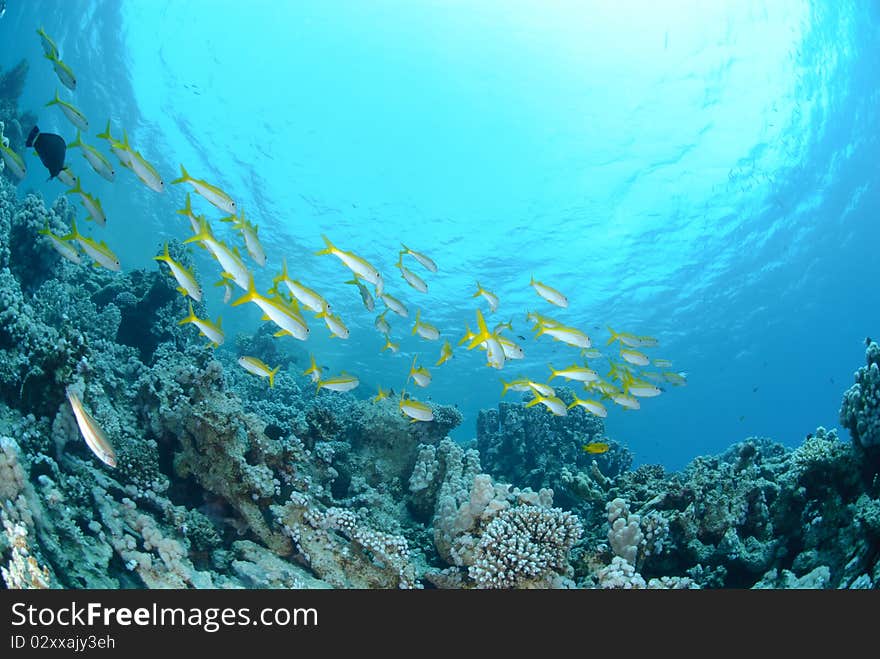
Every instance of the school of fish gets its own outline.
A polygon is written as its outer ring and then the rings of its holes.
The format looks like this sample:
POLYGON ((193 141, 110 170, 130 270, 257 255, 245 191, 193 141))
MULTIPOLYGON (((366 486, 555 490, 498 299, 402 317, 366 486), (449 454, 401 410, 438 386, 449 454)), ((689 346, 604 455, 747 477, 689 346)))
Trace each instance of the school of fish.
MULTIPOLYGON (((183 207, 176 212, 186 218, 190 235, 182 242, 202 246, 216 262, 219 272, 216 286, 223 287, 223 303, 235 307, 251 304, 259 309, 261 321, 274 324, 274 336, 308 341, 312 324, 323 324, 331 338, 349 340, 350 330, 315 284, 290 273, 285 258, 271 288, 263 292, 256 287, 253 267, 265 268, 269 260, 259 238, 259 228, 228 193, 208 181, 193 177, 181 164, 179 177, 169 182, 173 186, 188 186, 183 207), (238 240, 233 244, 217 236, 218 225, 193 209, 193 194, 224 215, 216 220, 230 225, 238 240), (235 300, 234 286, 243 291, 235 300)), ((568 326, 539 311, 529 311, 524 320, 531 325, 535 341, 545 337, 568 347, 572 362, 558 369, 549 363, 545 382, 523 377, 502 381, 501 397, 511 390, 532 394, 525 407, 541 406, 552 415, 566 416, 575 406, 603 419, 613 404, 625 410, 639 410, 644 399, 661 395, 664 385, 685 386, 686 373, 673 371, 671 360, 651 357, 645 352, 660 345, 656 338, 608 329, 610 336, 602 352, 582 328, 568 326), (550 382, 557 378, 583 390, 568 406, 559 398, 550 382)), ((386 340, 381 352, 397 353, 401 347, 393 339, 387 312, 414 320, 410 331, 428 344, 443 339, 434 368, 441 367, 455 357, 453 345, 417 306, 412 316, 405 302, 385 290, 386 280, 375 266, 347 246, 340 247, 323 235, 324 247, 314 255, 335 257, 343 268, 338 281, 355 287, 366 311, 372 314, 378 301, 386 308, 375 316, 374 327, 386 340)), ((457 346, 485 353, 485 366, 501 371, 512 361, 525 359, 525 348, 503 332, 513 333, 513 320, 497 323, 491 330, 481 307, 475 306, 475 332, 467 324, 457 346)), ((225 342, 221 321, 197 317, 192 305, 205 299, 195 271, 172 258, 166 242, 163 254, 154 258, 175 282, 177 291, 188 300, 188 315, 178 321, 178 325, 193 325, 214 349, 225 342)), ((82 234, 73 220, 68 234, 56 235, 47 226, 39 232, 65 260, 121 272, 120 260, 104 241, 82 234)), ((58 89, 46 107, 57 107, 77 132, 67 149, 78 149, 90 168, 109 183, 117 181, 117 171, 110 159, 81 136, 91 127, 86 115, 70 102, 61 99, 58 89)), ((112 136, 110 119, 96 138, 104 141, 122 169, 126 169, 147 188, 161 195, 167 187, 160 173, 130 143, 125 129, 121 141, 112 136)), ((432 384, 431 372, 416 353, 407 372, 400 372, 403 383, 397 402, 400 413, 413 423, 433 421, 433 408, 405 391, 410 385, 424 389, 432 384)), ((77 394, 68 388, 67 395, 84 440, 99 459, 112 468, 116 463, 112 446, 77 394)), ((404 283, 418 293, 428 293, 428 278, 440 270, 431 257, 402 244, 395 265, 404 283)), ((109 222, 98 198, 82 188, 81 181, 68 163, 56 178, 68 187, 66 194, 78 196, 90 222, 100 230, 109 222)), ((315 391, 345 392, 360 386, 358 376, 347 372, 326 376, 311 353, 309 367, 301 374, 315 384, 315 391)), ((37 30, 46 59, 50 61, 60 83, 71 93, 77 89, 77 77, 63 60, 55 42, 41 28, 37 30)), ((531 276, 528 284, 540 300, 560 310, 570 307, 567 295, 531 276)), ((246 372, 265 379, 272 389, 280 367, 272 367, 254 355, 241 355, 237 362, 246 372)), ((472 297, 487 304, 486 314, 495 314, 501 305, 500 297, 476 280, 472 297)), ((26 160, 4 145, 0 153, 18 181, 26 176, 26 160)), ((609 450, 607 442, 593 441, 583 445, 585 452, 596 454, 609 450)), ((373 403, 393 398, 393 390, 379 387, 373 403)))

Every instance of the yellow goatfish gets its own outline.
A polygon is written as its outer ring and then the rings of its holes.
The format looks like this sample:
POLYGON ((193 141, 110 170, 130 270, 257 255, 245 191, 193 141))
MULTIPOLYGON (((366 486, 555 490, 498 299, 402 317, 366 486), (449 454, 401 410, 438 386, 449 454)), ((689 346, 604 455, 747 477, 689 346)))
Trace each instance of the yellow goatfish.
POLYGON ((380 286, 382 281, 380 273, 369 262, 352 252, 344 251, 334 246, 326 235, 322 235, 326 248, 317 252, 316 255, 323 255, 332 254, 341 260, 343 264, 351 270, 356 275, 376 286, 380 286))
POLYGON ((507 390, 524 392, 532 390, 531 385, 529 380, 524 378, 520 378, 508 382, 501 380, 503 386, 502 391, 502 397, 507 394, 507 390))
POLYGON ((44 105, 49 106, 58 105, 61 109, 63 113, 72 124, 79 129, 88 132, 89 127, 89 123, 86 117, 78 108, 67 102, 60 100, 57 88, 55 94, 55 98, 44 105))
POLYGON ((396 264, 400 271, 403 279, 413 288, 423 293, 427 293, 428 289, 427 284, 417 275, 403 265, 402 261, 402 257, 405 252, 400 252, 398 261, 396 264))
POLYGON ((478 291, 471 296, 474 297, 482 296, 487 302, 489 304, 490 312, 494 313, 497 309, 499 304, 499 298, 493 293, 483 288, 478 281, 476 283, 478 291))
POLYGON ((70 188, 75 187, 79 185, 79 179, 72 171, 69 166, 65 166, 57 176, 57 179, 64 185, 70 188))
POLYGON ((78 129, 75 140, 67 145, 67 149, 81 147, 83 155, 95 172, 112 183, 115 179, 115 171, 112 165, 108 159, 94 147, 83 142, 81 137, 81 133, 78 129))
POLYGON ((94 239, 83 236, 79 233, 74 219, 72 223, 71 233, 63 238, 65 240, 76 240, 88 256, 94 260, 96 265, 102 266, 112 271, 121 271, 121 265, 118 258, 103 241, 97 243, 94 239))
POLYGON ((109 466, 115 468, 117 464, 115 452, 104 433, 95 420, 83 407, 79 398, 71 387, 67 387, 66 394, 73 411, 79 429, 86 443, 94 454, 103 462, 109 466))
POLYGON ((63 237, 55 234, 50 230, 48 220, 47 221, 44 229, 37 232, 41 235, 44 235, 48 237, 54 249, 63 257, 76 264, 81 264, 81 259, 79 253, 75 245, 70 242, 63 237))
POLYGON ((435 364, 436 367, 441 365, 453 357, 453 350, 448 340, 442 344, 440 356, 438 360, 435 364))
POLYGON ((399 407, 403 414, 411 418, 411 422, 425 422, 432 421, 434 417, 431 407, 426 404, 411 398, 406 399, 402 396, 399 402, 399 407))
POLYGON ((233 228, 239 231, 244 241, 246 250, 254 262, 263 267, 266 263, 266 256, 258 237, 258 226, 248 222, 245 216, 244 209, 239 216, 232 215, 220 220, 225 221, 232 222, 233 228))
POLYGON ((50 56, 57 57, 59 53, 57 46, 54 41, 45 31, 41 26, 36 32, 40 37, 43 50, 46 56, 50 56))
POLYGON ((130 169, 132 168, 132 163, 133 155, 127 144, 127 135, 126 142, 120 142, 113 138, 111 132, 111 121, 108 119, 105 131, 96 135, 97 139, 105 139, 123 167, 130 169))
POLYGON ((621 348, 620 353, 621 358, 631 364, 639 366, 647 366, 650 362, 647 356, 640 352, 633 350, 621 348))
POLYGON ((209 250, 220 264, 224 271, 235 284, 244 290, 248 290, 248 284, 251 274, 236 250, 230 250, 227 245, 214 237, 210 227, 204 217, 200 216, 199 221, 199 231, 191 237, 185 240, 184 244, 199 242, 209 250))
POLYGON ((223 303, 228 304, 231 298, 233 290, 232 286, 228 278, 222 278, 213 285, 219 287, 224 287, 224 292, 223 303))
POLYGON ((272 369, 258 358, 250 356, 243 356, 238 359, 238 364, 247 371, 261 377, 267 377, 269 380, 270 388, 274 388, 274 377, 280 369, 280 365, 274 369, 272 369))
POLYGON ((536 338, 545 334, 553 337, 554 339, 575 347, 582 348, 591 348, 592 346, 589 336, 579 330, 561 325, 549 326, 541 324, 536 334, 536 338))
POLYGON ((502 369, 506 359, 503 347, 500 342, 497 335, 489 332, 487 325, 480 309, 476 309, 476 313, 478 330, 476 334, 469 343, 467 349, 470 350, 478 345, 485 344, 487 352, 487 365, 494 368, 502 369))
POLYGON ((61 83, 69 89, 73 91, 76 89, 76 78, 71 68, 58 57, 57 52, 54 54, 44 54, 44 57, 52 62, 53 67, 61 83))
POLYGON ((277 290, 277 283, 284 283, 290 292, 297 301, 311 311, 317 313, 322 313, 325 309, 330 311, 330 305, 321 295, 296 280, 290 280, 286 264, 286 258, 282 258, 282 272, 272 280, 277 290))
POLYGON ((663 372, 662 376, 666 381, 675 386, 685 386, 687 383, 687 373, 683 372, 663 372))
POLYGON ((386 336, 390 334, 391 330, 390 326, 385 318, 385 316, 389 309, 387 309, 377 316, 374 322, 375 327, 378 331, 386 336))
POLYGON ((252 274, 249 279, 248 293, 233 302, 231 306, 238 306, 247 302, 253 302, 263 311, 265 318, 275 323, 282 330, 275 333, 275 337, 289 334, 304 342, 308 338, 310 331, 301 315, 292 307, 280 298, 267 298, 256 291, 252 274))
POLYGON ((530 380, 528 383, 531 389, 536 393, 546 397, 555 397, 555 390, 549 384, 532 381, 530 380))
POLYGON ((170 256, 168 244, 166 241, 163 255, 154 257, 154 260, 164 262, 169 266, 171 274, 178 283, 178 290, 182 295, 187 296, 198 302, 202 300, 202 292, 201 288, 197 282, 194 273, 176 261, 170 256))
POLYGON ((19 182, 25 178, 27 170, 23 158, 6 145, 0 142, 0 153, 9 171, 14 177, 19 182))
POLYGON ((625 332, 617 332, 609 326, 607 328, 611 336, 605 345, 609 345, 618 339, 624 345, 631 347, 653 347, 659 344, 657 339, 649 336, 639 336, 625 332))
POLYGON ((358 289, 360 295, 364 306, 367 310, 372 312, 375 307, 375 302, 373 297, 368 288, 355 276, 354 279, 344 282, 347 284, 355 285, 358 289))
POLYGON ((236 203, 229 195, 219 188, 206 182, 206 181, 192 178, 181 163, 181 177, 171 181, 171 185, 182 183, 187 183, 191 184, 195 192, 219 209, 230 215, 236 214, 236 203))
POLYGON ((529 312, 526 316, 527 320, 534 323, 533 329, 536 329, 540 326, 544 326, 550 328, 563 326, 559 322, 553 319, 535 312, 529 312))
POLYGON ((204 217, 197 216, 193 211, 191 204, 191 196, 189 192, 186 194, 185 207, 182 209, 175 210, 177 214, 185 216, 189 219, 191 228, 193 234, 198 234, 200 230, 200 223, 203 221, 207 222, 204 217))
POLYGON ((131 169, 142 183, 152 190, 159 193, 163 193, 165 188, 163 179, 153 165, 146 160, 138 151, 129 147, 126 134, 124 147, 129 150, 130 155, 129 164, 131 169))
POLYGON ((662 368, 672 368, 672 361, 667 359, 661 359, 657 358, 659 359, 654 359, 653 364, 655 367, 662 368))
POLYGON ((530 281, 530 285, 534 288, 538 295, 550 303, 563 308, 568 307, 568 301, 567 297, 557 290, 538 281, 536 281, 532 274, 530 281))
POLYGON ((410 378, 420 387, 427 387, 430 385, 432 377, 429 371, 424 367, 420 367, 416 368, 415 363, 416 365, 417 356, 415 356, 409 374, 408 381, 410 378))
POLYGON ((594 370, 574 364, 567 368, 558 370, 554 369, 552 364, 548 364, 552 374, 549 379, 550 380, 558 376, 571 380, 583 382, 591 382, 599 379, 599 375, 594 370))
POLYGON ((82 204, 89 214, 87 220, 92 220, 102 227, 106 226, 106 216, 104 212, 99 199, 85 192, 81 187, 79 179, 77 179, 75 186, 71 189, 65 192, 65 194, 78 194, 82 204))
POLYGON ((408 317, 408 311, 405 305, 401 301, 389 294, 385 293, 382 293, 377 296, 386 304, 386 306, 391 310, 398 315, 404 317, 408 317))
POLYGON ((312 381, 316 383, 320 380, 322 373, 321 369, 317 365, 314 356, 310 354, 311 366, 303 372, 303 375, 308 375, 312 381))
POLYGON ((221 326, 221 319, 218 317, 216 324, 207 319, 202 319, 197 317, 193 310, 192 302, 190 300, 189 305, 189 315, 177 323, 178 325, 193 324, 198 328, 201 336, 204 336, 210 340, 213 347, 217 347, 224 342, 225 336, 221 326))
POLYGON ((412 330, 412 334, 416 334, 428 340, 439 340, 439 331, 435 326, 421 321, 420 318, 420 309, 417 309, 415 324, 412 330))
POLYGON ((497 337, 498 341, 502 348, 505 359, 524 359, 525 356, 524 351, 521 346, 503 336, 498 335, 497 331, 492 333, 497 337))
POLYGON ((381 386, 378 386, 378 394, 372 398, 372 402, 377 403, 384 399, 389 398, 390 394, 388 390, 384 390, 381 386))
POLYGON ((615 393, 610 396, 611 400, 622 407, 629 409, 640 409, 640 403, 636 398, 622 393, 615 393))
POLYGON ((529 408, 537 405, 542 404, 556 416, 567 416, 567 409, 565 403, 557 397, 553 396, 546 397, 539 394, 536 394, 534 399, 527 403, 525 407, 529 408))
POLYGON ((436 273, 438 270, 436 263, 429 257, 423 254, 410 249, 405 245, 401 243, 404 253, 411 256, 424 267, 432 273, 436 273))
POLYGON ((324 307, 326 308, 316 315, 316 318, 323 318, 327 327, 331 333, 331 338, 336 337, 344 339, 348 339, 350 335, 349 330, 338 315, 333 314, 329 311, 329 307, 324 307))
POLYGON ((575 396, 573 402, 568 406, 568 410, 578 406, 582 407, 594 415, 601 417, 607 417, 607 409, 600 403, 592 399, 583 400, 576 396, 575 396))
POLYGON ((386 334, 386 342, 381 351, 389 350, 393 353, 398 353, 400 348, 399 344, 392 342, 386 334))
POLYGON ((359 381, 357 377, 343 372, 341 375, 323 380, 318 380, 316 393, 323 388, 339 392, 344 392, 349 391, 355 388, 359 385, 359 381))

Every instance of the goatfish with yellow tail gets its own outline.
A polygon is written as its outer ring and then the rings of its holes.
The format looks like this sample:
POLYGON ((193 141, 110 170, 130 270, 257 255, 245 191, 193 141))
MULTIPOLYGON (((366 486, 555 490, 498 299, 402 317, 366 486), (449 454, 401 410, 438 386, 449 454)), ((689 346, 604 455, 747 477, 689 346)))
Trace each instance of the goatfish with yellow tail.
POLYGON ((539 394, 535 394, 535 397, 524 406, 527 408, 533 407, 539 404, 543 404, 550 412, 556 416, 567 416, 567 409, 565 404, 562 400, 555 396, 544 396, 539 394))
POLYGON ((310 355, 310 367, 301 374, 308 375, 312 381, 312 382, 317 383, 320 379, 322 374, 322 370, 318 366, 313 355, 310 355))
POLYGON ((264 320, 272 320, 281 330, 275 333, 276 337, 288 334, 304 342, 308 338, 310 331, 301 315, 291 306, 283 301, 280 297, 269 298, 258 293, 255 287, 253 275, 249 275, 248 292, 233 302, 231 306, 237 306, 249 302, 256 304, 264 312, 264 320))
POLYGON ((525 378, 519 378, 508 382, 501 379, 501 382, 503 386, 502 391, 502 397, 506 394, 508 390, 523 392, 531 391, 530 381, 525 378))
POLYGON ((335 256, 356 275, 375 286, 380 286, 382 283, 382 278, 377 269, 364 259, 352 252, 342 250, 333 245, 333 244, 326 235, 322 235, 326 248, 317 252, 316 255, 325 255, 330 254, 335 256))
POLYGON ((408 248, 406 245, 401 243, 403 249, 402 253, 411 256, 425 268, 432 273, 436 273, 438 270, 436 263, 429 257, 421 253, 408 248))
POLYGON ((58 174, 57 179, 64 185, 70 188, 75 187, 79 185, 79 177, 75 175, 69 166, 65 166, 58 174))
POLYGON ((223 287, 224 289, 223 303, 228 304, 232 296, 233 288, 228 278, 222 278, 213 285, 216 287, 223 287))
POLYGON ((266 255, 258 236, 258 226, 249 222, 246 218, 244 210, 237 216, 231 215, 221 219, 221 221, 232 223, 232 227, 239 232, 244 241, 246 250, 253 261, 262 267, 266 265, 266 255))
POLYGON ((653 366, 660 368, 671 368, 673 364, 671 360, 658 358, 653 360, 653 366))
POLYGON ((647 356, 640 352, 631 349, 621 348, 620 353, 620 357, 630 364, 638 366, 645 366, 649 365, 650 361, 647 356))
POLYGON ((625 393, 638 398, 643 398, 659 396, 662 392, 662 390, 650 383, 643 380, 638 380, 630 375, 624 378, 623 384, 625 393))
POLYGON ((392 342, 386 334, 386 342, 381 351, 389 350, 393 353, 398 353, 400 348, 399 344, 392 342))
POLYGON ((9 171, 18 182, 25 178, 27 171, 25 163, 22 157, 8 146, 0 141, 0 153, 9 171))
POLYGON ((402 258, 405 252, 401 251, 396 265, 400 271, 403 279, 413 288, 422 293, 427 293, 428 287, 426 283, 416 274, 403 265, 402 258))
POLYGON ((80 264, 82 262, 78 251, 75 244, 70 242, 63 237, 55 234, 50 230, 48 220, 47 220, 44 229, 38 231, 38 234, 46 236, 49 240, 55 250, 64 258, 76 264, 80 264))
POLYGON ((220 264, 225 274, 229 276, 235 284, 244 290, 248 290, 249 282, 251 275, 237 251, 229 248, 225 243, 216 239, 204 217, 199 217, 199 230, 196 234, 184 241, 184 244, 199 242, 209 250, 220 264))
POLYGON ((441 348, 440 356, 438 360, 435 364, 435 366, 439 366, 446 362, 454 356, 452 347, 448 340, 446 340, 441 348))
POLYGON ((103 228, 106 224, 106 216, 104 212, 99 199, 85 192, 82 188, 78 179, 76 185, 71 189, 65 192, 65 194, 78 194, 82 204, 89 214, 87 220, 91 220, 103 228))
POLYGON ((41 26, 36 31, 39 36, 41 41, 41 45, 43 49, 44 55, 49 56, 57 57, 59 53, 57 46, 54 41, 45 31, 41 26))
POLYGON ((358 289, 360 295, 364 306, 367 311, 374 311, 375 307, 375 302, 373 297, 369 290, 360 280, 356 275, 353 279, 345 282, 346 284, 355 285, 358 289))
POLYGON ((268 378, 269 382, 270 388, 274 388, 274 378, 280 369, 280 365, 274 369, 270 367, 258 358, 251 356, 243 356, 238 359, 238 364, 248 372, 258 376, 268 378))
POLYGON ((185 204, 184 208, 176 210, 177 214, 182 215, 189 219, 191 229, 193 234, 198 234, 200 230, 200 221, 206 221, 203 216, 197 216, 193 211, 191 204, 191 196, 189 192, 186 195, 185 204))
POLYGON ((487 352, 487 365, 494 368, 502 369, 506 359, 503 347, 500 342, 497 335, 489 332, 487 325, 480 309, 476 309, 477 325, 477 332, 468 345, 467 349, 470 350, 481 344, 485 344, 487 352))
POLYGON ((221 319, 218 317, 216 324, 208 319, 202 319, 196 316, 193 310, 192 302, 190 300, 189 305, 189 312, 188 316, 177 323, 178 325, 193 324, 199 331, 200 335, 208 338, 214 348, 218 347, 224 343, 225 335, 221 326, 221 319))
POLYGON ((537 293, 537 294, 548 302, 556 306, 564 308, 568 307, 568 301, 567 297, 557 290, 538 281, 536 281, 532 275, 530 279, 530 284, 537 293))
POLYGON ((592 399, 581 399, 575 395, 572 403, 568 405, 568 410, 578 406, 584 408, 593 415, 604 418, 607 417, 607 409, 599 402, 592 399))
POLYGON ((482 287, 478 281, 476 282, 477 290, 471 297, 477 297, 481 296, 486 300, 489 305, 490 312, 494 313, 497 309, 499 305, 499 299, 495 294, 482 287))
POLYGON ((641 347, 654 347, 659 344, 656 338, 648 336, 640 336, 625 332, 617 332, 609 326, 607 328, 611 336, 605 345, 609 345, 615 341, 620 341, 622 345, 625 345, 632 348, 641 347))
POLYGON ((125 168, 132 169, 132 164, 133 155, 127 143, 127 136, 125 136, 125 142, 120 142, 114 138, 111 133, 111 121, 108 119, 105 131, 96 135, 96 138, 106 140, 111 150, 117 158, 120 164, 125 168))
POLYGON ((462 345, 466 343, 470 343, 477 335, 471 331, 468 325, 466 323, 465 328, 465 333, 463 337, 458 341, 458 345, 462 345))
POLYGON ((359 380, 356 376, 343 372, 341 375, 318 381, 317 384, 316 394, 323 388, 338 392, 344 392, 349 391, 355 388, 359 385, 359 380))
POLYGON ((412 330, 413 335, 417 334, 423 338, 430 340, 438 340, 440 335, 438 329, 434 326, 428 323, 421 321, 420 316, 420 309, 417 309, 415 324, 412 330))
POLYGON ((331 338, 337 337, 343 339, 348 339, 350 335, 349 329, 348 329, 339 316, 334 314, 329 311, 329 307, 324 307, 326 308, 316 315, 316 318, 323 318, 326 326, 331 333, 331 338))
POLYGON ((573 364, 569 367, 557 370, 553 368, 552 364, 547 364, 551 372, 550 380, 556 377, 562 377, 571 380, 583 382, 590 382, 598 380, 599 376, 597 372, 591 369, 573 364))
POLYGON ((550 327, 558 327, 563 325, 561 323, 551 318, 535 312, 529 312, 526 316, 527 320, 533 323, 533 330, 534 330, 541 326, 550 327))
POLYGON ((399 402, 399 408, 403 414, 410 418, 411 422, 428 422, 434 419, 433 411, 429 405, 412 398, 406 398, 402 395, 399 402))
POLYGON ((192 178, 181 163, 181 177, 171 181, 172 185, 183 183, 189 183, 195 192, 204 198, 210 203, 222 211, 230 215, 235 215, 237 209, 235 201, 226 193, 219 188, 203 180, 192 178))
POLYGON ((687 383, 687 372, 663 372, 662 376, 665 381, 675 386, 685 386, 687 383))
POLYGON ((600 350, 595 348, 591 348, 587 349, 581 349, 581 356, 586 359, 599 359, 603 357, 603 356, 600 350))
POLYGON ((73 390, 69 385, 66 389, 66 395, 73 411, 80 432, 91 451, 104 463, 113 468, 117 466, 116 454, 105 434, 96 421, 84 408, 77 394, 73 390))
POLYGON ((516 360, 520 359, 524 359, 525 355, 524 351, 521 346, 520 346, 511 340, 498 334, 496 329, 493 333, 497 337, 498 341, 502 348, 505 359, 512 359, 516 360))
POLYGON ((380 293, 378 296, 385 304, 389 309, 398 315, 404 317, 408 317, 408 311, 405 305, 399 300, 393 296, 387 293, 380 293))
POLYGON ((586 452, 590 454, 602 454, 607 452, 610 447, 608 443, 595 441, 582 445, 582 449, 586 452))
POLYGON ((107 180, 111 182, 115 181, 115 171, 109 160, 99 151, 94 147, 83 142, 79 129, 75 140, 67 145, 67 149, 77 148, 81 148, 83 155, 94 171, 107 180))
POLYGON ((64 86, 73 91, 76 89, 77 81, 72 69, 64 62, 59 58, 57 52, 54 54, 44 54, 44 57, 51 62, 59 80, 64 86))
POLYGON ((378 386, 378 394, 371 399, 372 402, 377 403, 385 399, 389 398, 390 394, 390 390, 385 390, 380 386, 378 386))
POLYGON ((416 363, 418 356, 417 354, 413 359, 408 378, 413 380, 417 386, 424 388, 430 385, 432 377, 427 368, 423 367, 416 367, 416 363))
POLYGON ((288 273, 286 262, 286 257, 282 259, 282 272, 272 280, 277 291, 277 283, 284 283, 290 293, 298 302, 311 311, 318 314, 331 309, 330 305, 320 294, 296 280, 291 280, 288 273))
POLYGON ((72 223, 71 233, 63 238, 65 240, 75 240, 89 257, 93 259, 95 266, 102 266, 112 271, 121 271, 121 265, 119 259, 109 248, 104 241, 98 242, 91 238, 84 236, 78 232, 74 219, 72 223))
POLYGON ((54 99, 45 104, 46 108, 57 104, 67 118, 74 126, 83 131, 88 132, 89 126, 88 120, 82 112, 73 105, 60 99, 57 89, 56 89, 54 99))
POLYGON ((555 325, 551 326, 540 324, 535 336, 536 338, 546 334, 552 337, 556 340, 575 347, 588 349, 592 347, 591 341, 588 335, 577 329, 560 325, 555 325))
POLYGON ((143 157, 140 152, 129 147, 126 135, 124 147, 129 150, 130 156, 129 164, 131 169, 142 183, 152 190, 158 193, 163 193, 165 189, 164 181, 154 166, 143 157))
POLYGON ((637 398, 624 393, 614 393, 610 395, 611 400, 620 406, 626 409, 631 409, 633 410, 640 409, 640 404, 637 398))
POLYGON ((178 284, 177 291, 183 295, 188 296, 197 302, 201 301, 202 297, 202 291, 196 279, 194 272, 173 259, 170 255, 167 241, 164 246, 164 254, 153 258, 155 260, 166 263, 169 267, 170 273, 174 278, 178 284))
POLYGON ((378 331, 386 336, 390 334, 391 330, 390 326, 385 317, 389 309, 387 309, 377 316, 374 322, 374 325, 378 331))

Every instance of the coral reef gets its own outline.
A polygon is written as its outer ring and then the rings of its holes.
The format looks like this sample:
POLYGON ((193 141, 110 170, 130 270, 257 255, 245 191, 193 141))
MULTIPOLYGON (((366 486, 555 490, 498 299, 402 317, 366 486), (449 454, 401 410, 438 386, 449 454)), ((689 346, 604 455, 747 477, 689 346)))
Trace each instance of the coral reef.
MULTIPOLYGON (((699 456, 678 474, 653 464, 631 469, 632 455, 613 441, 607 454, 587 455, 581 445, 605 437, 602 421, 577 408, 564 418, 508 401, 480 414, 475 441, 464 447, 447 436, 462 420, 457 409, 435 404, 433 422, 410 423, 393 399, 370 402, 349 394, 316 390, 302 372, 308 358, 295 342, 275 339, 266 327, 211 351, 192 330, 175 324, 188 311, 171 278, 158 268, 115 273, 63 260, 36 232, 47 224, 56 234, 66 231, 75 209, 62 199, 48 207, 35 195, 16 200, 14 187, 0 178, 0 534, 0 574, 9 588, 717 588, 880 588, 880 493, 876 452, 880 438, 880 347, 869 342, 866 363, 842 401, 841 420, 854 442, 842 441, 834 430, 818 429, 794 450, 762 438, 749 438, 717 456, 699 456), (64 392, 72 384, 109 438, 118 457, 115 470, 98 460, 83 440, 64 392), (241 352, 261 354, 281 368, 273 389, 235 364, 241 352)), ((189 265, 192 259, 182 244, 170 242, 171 256, 189 265)))

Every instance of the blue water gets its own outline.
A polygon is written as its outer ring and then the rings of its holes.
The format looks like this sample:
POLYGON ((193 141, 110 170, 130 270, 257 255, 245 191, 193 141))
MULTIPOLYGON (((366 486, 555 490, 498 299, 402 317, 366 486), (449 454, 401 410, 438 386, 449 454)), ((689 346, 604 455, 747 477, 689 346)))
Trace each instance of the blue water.
MULTIPOLYGON (((183 162, 190 173, 223 187, 258 225, 270 262, 257 281, 265 285, 286 257, 292 274, 326 295, 352 330, 349 341, 329 340, 317 320, 306 348, 332 369, 359 374, 364 397, 379 385, 401 389, 413 355, 431 366, 440 346, 409 335, 416 307, 454 344, 474 319, 476 279, 502 299, 494 323, 512 319, 528 356, 497 373, 475 352, 458 351, 419 396, 460 406, 466 417, 455 437, 471 439, 477 410, 498 404, 501 376, 546 379, 548 360, 558 368, 573 363, 577 351, 529 333, 524 314, 533 309, 585 330, 604 348, 607 326, 660 339, 650 356, 667 358, 688 375, 688 387, 672 388, 634 412, 610 409, 607 434, 633 449, 637 463, 659 462, 671 468, 754 434, 795 446, 818 425, 835 428, 841 396, 863 358, 864 336, 880 331, 877 280, 880 84, 880 11, 876 2, 738 1, 599 2, 219 1, 10 0, 0 27, 0 66, 8 68, 24 57, 32 63, 21 107, 38 112, 40 127, 73 139, 74 131, 58 109, 41 107, 58 89, 90 117, 90 143, 109 118, 164 175, 167 193, 158 196, 121 169, 114 184, 101 180, 75 152, 71 159, 86 188, 100 197, 109 220, 101 236, 117 251, 125 268, 156 267, 150 258, 163 240, 188 237, 187 222, 173 212, 182 206, 185 189, 169 185, 183 162), (383 343, 341 263, 331 256, 314 256, 323 234, 374 263, 412 312, 409 320, 388 314, 401 354, 379 354, 383 343), (400 241, 431 256, 441 268, 435 276, 410 264, 430 285, 426 296, 409 288, 394 269, 400 241), (75 94, 60 87, 34 31, 42 24, 79 78, 75 94), (571 306, 557 311, 528 286, 530 275, 565 292, 571 306)), ((210 308, 228 327, 249 332, 260 322, 256 309, 226 309, 217 289, 210 308)), ((44 181, 36 157, 28 156, 30 174, 19 190, 38 190, 51 200, 63 188, 44 181)), ((199 273, 206 285, 217 279, 217 266, 199 255, 199 273)), ((198 211, 220 217, 204 200, 193 198, 198 211)))

